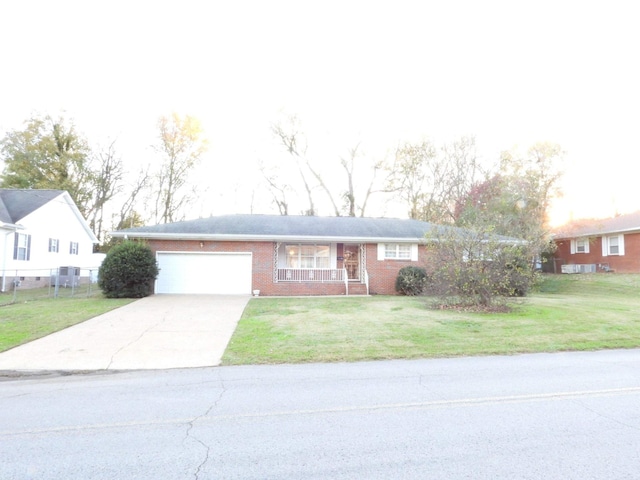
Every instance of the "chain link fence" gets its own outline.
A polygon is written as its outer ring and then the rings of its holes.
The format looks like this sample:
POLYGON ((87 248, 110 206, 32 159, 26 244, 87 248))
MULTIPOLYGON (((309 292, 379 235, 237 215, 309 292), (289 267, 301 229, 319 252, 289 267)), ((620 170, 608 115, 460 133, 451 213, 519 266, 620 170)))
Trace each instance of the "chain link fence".
POLYGON ((88 297, 102 294, 97 285, 99 267, 60 266, 55 268, 40 269, 0 270, 0 306, 14 303, 23 302, 44 298, 88 297))

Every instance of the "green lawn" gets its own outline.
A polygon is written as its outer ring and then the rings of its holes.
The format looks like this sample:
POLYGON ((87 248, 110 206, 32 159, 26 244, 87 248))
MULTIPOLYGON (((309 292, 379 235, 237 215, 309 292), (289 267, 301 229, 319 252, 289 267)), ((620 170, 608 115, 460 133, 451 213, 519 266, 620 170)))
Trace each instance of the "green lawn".
POLYGON ((0 306, 0 352, 47 335, 119 307, 131 302, 131 299, 105 299, 100 292, 96 292, 91 296, 49 298, 32 294, 29 300, 24 300, 19 303, 9 304, 0 306))
POLYGON ((429 298, 377 296, 372 297, 312 298, 259 298, 251 300, 223 357, 223 364, 252 364, 353 361, 380 359, 502 354, 640 347, 640 275, 599 274, 595 275, 561 275, 547 276, 534 294, 525 300, 516 302, 511 313, 473 313, 429 309, 429 298))

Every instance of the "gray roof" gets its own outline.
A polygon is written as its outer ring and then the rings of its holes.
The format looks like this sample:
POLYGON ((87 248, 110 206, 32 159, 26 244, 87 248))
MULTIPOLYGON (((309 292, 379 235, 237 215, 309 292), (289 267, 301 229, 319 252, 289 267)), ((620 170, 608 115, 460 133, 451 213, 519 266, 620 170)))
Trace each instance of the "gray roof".
POLYGON ((0 189, 0 222, 10 224, 16 224, 25 217, 50 201, 64 193, 62 190, 45 190, 23 189, 0 189))
POLYGON ((226 215, 186 221, 127 229, 113 232, 113 236, 118 237, 168 239, 271 240, 373 241, 389 240, 402 241, 411 241, 422 240, 426 234, 442 227, 427 222, 405 219, 381 218, 260 215, 226 215))
POLYGON ((556 229, 554 233, 554 238, 560 239, 602 235, 604 234, 640 231, 640 211, 637 212, 604 219, 583 219, 573 221, 556 229))

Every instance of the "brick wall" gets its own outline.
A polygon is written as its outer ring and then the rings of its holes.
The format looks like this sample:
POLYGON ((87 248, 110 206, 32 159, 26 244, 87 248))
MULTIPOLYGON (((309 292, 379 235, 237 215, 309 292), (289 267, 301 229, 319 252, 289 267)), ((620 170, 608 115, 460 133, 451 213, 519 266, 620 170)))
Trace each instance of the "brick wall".
POLYGON ((412 266, 425 267, 427 263, 427 251, 425 246, 419 244, 418 251, 418 261, 400 260, 377 260, 377 244, 366 244, 366 252, 367 264, 366 268, 369 275, 370 294, 393 295, 397 294, 395 287, 396 278, 400 269, 406 266, 412 266))
MULTIPOLYGON (((253 256, 253 267, 252 290, 260 290, 260 296, 317 295, 345 295, 345 285, 341 282, 334 283, 294 282, 274 282, 273 278, 274 258, 274 242, 268 242, 221 241, 173 240, 149 240, 148 244, 153 251, 229 252, 251 252, 253 256)), ((370 294, 396 295, 395 283, 398 272, 403 266, 424 266, 426 262, 426 252, 423 246, 419 246, 419 261, 387 260, 377 261, 377 244, 366 244, 367 269, 370 281, 370 294)), ((339 248, 338 256, 342 256, 339 248)))
MULTIPOLYGON (((621 256, 615 255, 602 256, 602 237, 593 237, 589 245, 589 253, 577 253, 571 254, 571 242, 569 239, 556 241, 557 249, 554 255, 554 259, 556 264, 556 273, 561 273, 561 264, 585 264, 608 265, 608 267, 616 272, 623 273, 640 273, 640 233, 624 234, 625 254, 621 256)), ((598 271, 605 271, 599 268, 598 271)))

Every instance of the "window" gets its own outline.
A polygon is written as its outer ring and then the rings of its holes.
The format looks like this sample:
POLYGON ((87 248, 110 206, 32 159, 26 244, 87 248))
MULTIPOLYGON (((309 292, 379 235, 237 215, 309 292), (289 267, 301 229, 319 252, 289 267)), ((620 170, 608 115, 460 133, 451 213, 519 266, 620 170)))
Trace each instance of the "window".
POLYGON ((70 248, 69 253, 73 255, 78 255, 78 242, 70 242, 70 248))
POLYGON ((58 253, 59 251, 59 240, 57 239, 49 238, 49 244, 48 251, 54 253, 58 253))
POLYGON ((384 244, 384 259, 403 259, 407 260, 411 259, 411 244, 384 244))
POLYGON ((607 256, 611 255, 624 256, 624 235, 613 235, 611 236, 606 236, 602 237, 602 255, 607 256))
POLYGON ((24 260, 26 261, 30 260, 31 235, 18 233, 16 231, 15 235, 14 246, 14 251, 13 260, 24 260))
POLYGON ((296 245, 286 245, 286 264, 287 268, 299 268, 303 269, 320 268, 330 268, 330 245, 305 245, 300 244, 296 245))
POLYGON ((587 248, 586 246, 587 242, 583 239, 581 239, 576 241, 576 252, 579 253, 586 253, 587 248))
POLYGON ((571 254, 582 253, 589 253, 589 243, 590 243, 588 238, 580 238, 571 240, 571 254))

